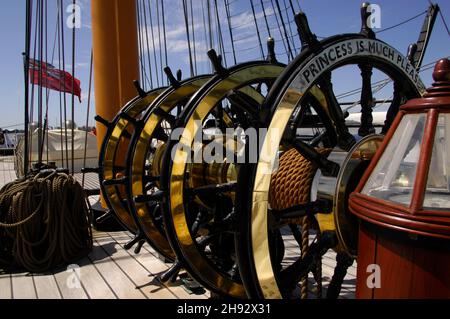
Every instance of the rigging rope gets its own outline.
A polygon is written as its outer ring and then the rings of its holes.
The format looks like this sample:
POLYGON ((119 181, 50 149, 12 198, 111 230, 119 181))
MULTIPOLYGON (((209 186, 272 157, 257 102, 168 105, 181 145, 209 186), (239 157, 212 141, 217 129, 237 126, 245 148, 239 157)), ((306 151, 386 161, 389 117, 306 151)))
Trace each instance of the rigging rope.
POLYGON ((212 26, 211 9, 209 0, 206 0, 207 6, 208 27, 209 35, 209 47, 212 48, 214 47, 213 33, 212 26))
POLYGON ((158 31, 158 38, 159 50, 160 66, 161 82, 162 86, 164 82, 163 62, 161 46, 162 46, 161 37, 160 15, 159 4, 159 0, 156 0, 157 21, 158 31))
POLYGON ((253 0, 250 0, 251 7, 252 11, 253 18, 255 25, 257 33, 259 44, 261 52, 261 58, 264 59, 265 55, 264 56, 264 51, 261 36, 258 25, 253 0))
POLYGON ((448 34, 450 37, 450 31, 445 19, 441 10, 439 10, 439 12, 441 19, 448 34))
POLYGON ((76 44, 76 30, 75 23, 76 23, 75 19, 76 17, 75 12, 76 0, 73 0, 73 15, 72 38, 72 88, 71 101, 72 105, 71 106, 71 117, 72 121, 71 130, 72 137, 71 142, 71 173, 74 174, 75 172, 74 166, 75 156, 75 133, 75 96, 74 92, 75 84, 75 66, 76 44))
MULTIPOLYGON (((354 89, 340 94, 335 97, 338 99, 342 99, 342 98, 358 94, 361 92, 362 88, 357 88, 359 89, 354 89)), ((436 60, 421 66, 419 69, 419 73, 421 73, 434 67, 434 65, 440 60, 436 60)), ((373 83, 372 84, 372 88, 374 88, 387 82, 388 83, 392 81, 390 78, 386 78, 373 83)), ((449 57, 448 55, 447 58, 449 57)))
MULTIPOLYGON (((160 86, 159 75, 157 61, 156 48, 155 43, 155 39, 153 25, 153 21, 151 5, 150 0, 148 0, 149 12, 149 17, 151 29, 152 40, 153 48, 153 52, 155 67, 155 71, 158 88, 160 86)), ((162 78, 161 80, 162 84, 164 82, 162 78)))
MULTIPOLYGON (((283 29, 285 38, 286 39, 287 49, 286 49, 289 53, 288 59, 290 60, 294 59, 294 55, 293 55, 289 39, 285 25, 284 20, 282 13, 281 8, 279 4, 279 0, 275 0, 276 5, 281 21, 281 25, 283 29)), ((276 20, 279 30, 281 36, 283 39, 283 34, 281 33, 280 22, 275 12, 275 16, 276 20)), ((275 10, 273 0, 271 1, 274 12, 275 10)), ((283 43, 284 45, 284 40, 283 43)))
MULTIPOLYGON (((63 107, 62 109, 63 101, 62 84, 60 84, 59 97, 59 104, 60 126, 60 140, 61 154, 61 158, 62 168, 66 167, 65 166, 64 142, 63 125, 63 107)), ((58 0, 57 5, 58 17, 57 21, 58 27, 57 32, 58 30, 58 69, 60 70, 62 69, 61 64, 62 60, 61 45, 61 22, 62 18, 60 8, 59 10, 60 3, 58 0)))
POLYGON ((163 36, 164 42, 165 60, 165 66, 168 66, 168 58, 167 43, 166 28, 165 15, 165 11, 164 2, 165 1, 161 0, 162 19, 163 25, 163 36))
MULTIPOLYGON (((295 55, 299 54, 296 48, 296 45, 294 37, 294 33, 289 19, 289 14, 286 10, 286 15, 288 23, 289 33, 290 33, 289 37, 292 41, 294 52, 295 55)), ((291 7, 290 7, 293 14, 293 18, 295 18, 295 11, 292 6, 291 7)), ((286 0, 283 0, 284 5, 287 10, 288 6, 286 2, 286 0)), ((290 4, 292 5, 292 3, 290 4)))
MULTIPOLYGON (((46 109, 44 117, 43 129, 42 140, 38 142, 41 143, 41 152, 43 152, 44 144, 46 135, 48 136, 48 116, 49 94, 49 90, 47 87, 45 91, 46 99, 46 109)), ((48 8, 47 1, 44 2, 45 6, 45 18, 44 22, 45 28, 45 62, 47 65, 48 61, 48 8)), ((47 142, 46 159, 48 163, 48 138, 47 139, 47 142)), ((42 154, 41 157, 42 159, 42 154)))
POLYGON ((263 12, 263 14, 265 22, 266 27, 268 34, 269 37, 273 37, 271 35, 271 30, 269 26, 266 12, 264 4, 262 0, 260 0, 261 5, 263 12))
POLYGON ((229 10, 228 0, 224 0, 225 9, 228 23, 228 27, 231 41, 232 52, 233 54, 234 64, 237 64, 236 53, 234 43, 233 32, 231 26, 230 9, 229 10))
POLYGON ((137 3, 137 11, 138 39, 139 58, 140 70, 140 75, 141 81, 144 89, 145 91, 146 86, 144 74, 145 64, 142 57, 143 56, 143 52, 142 43, 143 43, 142 36, 142 32, 141 28, 143 24, 142 25, 141 18, 141 10, 140 6, 141 2, 139 0, 137 3))
POLYGON ((412 17, 394 25, 383 29, 375 32, 376 34, 381 33, 392 29, 400 26, 417 18, 427 13, 427 10, 424 11, 412 17))
POLYGON ((184 16, 186 32, 188 49, 189 56, 190 70, 190 76, 192 77, 194 74, 194 69, 192 55, 190 39, 189 25, 188 16, 188 10, 186 0, 182 0, 183 4, 184 16))
POLYGON ((190 0, 190 4, 191 22, 192 33, 193 49, 193 53, 194 65, 195 75, 197 75, 198 74, 197 63, 196 47, 195 32, 194 20, 193 7, 192 0, 190 0))
POLYGON ((150 86, 153 90, 154 87, 153 83, 152 70, 151 61, 150 48, 148 31, 147 18, 147 13, 146 8, 145 1, 142 1, 143 8, 144 22, 146 38, 147 56, 149 68, 150 77, 149 78, 150 82, 150 86))
MULTIPOLYGON (((46 143, 46 156, 47 164, 49 161, 49 140, 48 136, 49 124, 48 126, 49 120, 49 109, 50 89, 46 87, 46 102, 45 123, 45 134, 47 138, 46 143)), ((53 45, 51 60, 51 63, 53 66, 55 57, 57 40, 58 35, 59 21, 59 10, 57 10, 57 16, 56 20, 55 33, 53 45)), ((47 59, 47 38, 46 41, 46 63, 48 62, 47 59)), ((46 36, 47 34, 47 15, 46 17, 46 36)), ((44 141, 43 139, 42 144, 43 146, 44 141)))
MULTIPOLYGON (((64 115, 64 130, 65 138, 66 160, 66 168, 69 169, 69 160, 68 141, 67 120, 67 102, 65 89, 63 93, 64 115)), ((63 0, 60 0, 61 31, 61 38, 62 60, 62 69, 64 73, 65 71, 65 51, 64 24, 64 18, 63 20, 64 15, 63 0)))
MULTIPOLYGON (((206 23, 205 10, 204 3, 205 2, 201 1, 202 11, 203 24, 204 36, 205 43, 209 43, 208 42, 207 26, 206 23)), ((209 65, 209 69, 208 69, 212 74, 212 67, 211 63, 206 64, 209 65)))
POLYGON ((215 10, 216 15, 217 29, 216 28, 218 38, 219 50, 221 52, 223 59, 223 61, 226 68, 227 64, 227 63, 225 51, 224 44, 221 27, 218 9, 217 0, 214 0, 214 4, 215 10))
MULTIPOLYGON (((91 50, 90 65, 88 91, 87 111, 86 118, 85 129, 86 127, 85 138, 85 144, 83 162, 83 168, 87 167, 86 166, 87 153, 88 135, 88 130, 90 114, 91 95, 92 85, 93 65, 93 50, 91 50)), ((82 186, 84 189, 85 185, 85 174, 83 171, 82 178, 82 186)))
MULTIPOLYGON (((39 63, 39 83, 43 83, 43 67, 42 63, 44 54, 43 51, 44 47, 43 43, 44 37, 44 5, 43 0, 40 0, 39 3, 39 50, 38 56, 41 63, 39 63)), ((38 146, 37 144, 38 150, 38 164, 42 163, 42 146, 40 142, 42 139, 42 114, 43 92, 43 86, 39 84, 38 97, 38 146)))
POLYGON ((32 26, 32 0, 27 0, 26 5, 26 23, 25 30, 26 28, 25 37, 25 41, 24 64, 24 86, 25 90, 24 107, 25 110, 24 115, 24 146, 25 152, 24 165, 23 169, 25 175, 28 172, 29 160, 28 156, 29 152, 29 95, 29 63, 30 53, 32 26))

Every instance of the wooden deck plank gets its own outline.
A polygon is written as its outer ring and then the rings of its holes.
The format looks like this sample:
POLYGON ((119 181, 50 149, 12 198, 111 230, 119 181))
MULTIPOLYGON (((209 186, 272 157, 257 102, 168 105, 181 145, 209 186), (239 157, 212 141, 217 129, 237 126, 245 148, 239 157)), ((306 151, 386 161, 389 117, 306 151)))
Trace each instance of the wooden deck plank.
POLYGON ((27 274, 11 274, 12 286, 12 295, 14 299, 36 299, 37 297, 34 282, 32 276, 27 274))
POLYGON ((54 276, 52 275, 34 275, 33 277, 36 289, 38 299, 62 299, 62 296, 60 292, 54 276))
MULTIPOLYGON (((70 270, 65 270, 54 274, 55 278, 63 299, 88 299, 88 296, 85 291, 82 285, 82 281, 80 281, 80 285, 76 282, 78 275, 73 272, 75 271, 68 269, 70 270)), ((81 268, 80 270, 80 277, 82 278, 81 268)))
MULTIPOLYGON (((127 252, 132 257, 145 268, 148 273, 151 274, 153 285, 157 290, 161 290, 161 286, 159 282, 155 281, 157 275, 164 273, 168 269, 170 265, 166 264, 157 257, 156 252, 147 244, 145 244, 140 254, 136 255, 131 252, 127 252)), ((195 294, 190 294, 181 286, 181 282, 177 280, 177 282, 169 284, 164 285, 162 290, 168 290, 174 297, 184 299, 204 299, 209 297, 208 293, 199 295, 195 294)), ((129 232, 124 232, 120 234, 109 234, 113 238, 120 244, 121 248, 131 238, 129 232)))
MULTIPOLYGON (((159 255, 150 245, 146 244, 142 247, 152 256, 146 264, 146 268, 152 273, 157 274, 163 273, 172 265, 163 262, 159 257, 159 255)), ((190 294, 181 286, 179 281, 173 283, 166 284, 167 288, 172 290, 177 296, 183 299, 202 299, 210 297, 210 292, 206 290, 205 294, 190 294)), ((135 257, 139 260, 139 255, 135 257)), ((125 233, 130 236, 129 232, 125 233)))
POLYGON ((11 277, 9 274, 5 274, 0 276, 0 299, 11 299, 12 297, 12 288, 11 277))
MULTIPOLYGON (((119 268, 114 260, 107 254, 105 252, 104 248, 98 246, 94 246, 93 250, 89 256, 90 259, 112 289, 119 299, 144 299, 146 297, 140 290, 136 289, 134 284, 124 272, 119 268)), ((116 243, 111 240, 101 244, 108 245, 115 247, 116 243)))
MULTIPOLYGON (((132 257, 128 252, 121 248, 117 242, 115 246, 108 245, 103 246, 103 248, 107 254, 111 255, 113 259, 122 272, 126 273, 129 278, 133 283, 134 287, 139 290, 148 298, 162 299, 165 298, 171 298, 176 297, 164 290, 160 290, 150 291, 148 284, 153 280, 149 276, 149 272, 132 257)), ((102 245, 103 242, 110 242, 115 238, 110 237, 102 239, 97 238, 96 240, 98 244, 102 245)))
POLYGON ((117 299, 117 297, 112 290, 112 289, 105 280, 102 274, 98 270, 96 266, 87 258, 83 258, 79 263, 81 270, 81 281, 85 290, 87 294, 90 299, 117 299))

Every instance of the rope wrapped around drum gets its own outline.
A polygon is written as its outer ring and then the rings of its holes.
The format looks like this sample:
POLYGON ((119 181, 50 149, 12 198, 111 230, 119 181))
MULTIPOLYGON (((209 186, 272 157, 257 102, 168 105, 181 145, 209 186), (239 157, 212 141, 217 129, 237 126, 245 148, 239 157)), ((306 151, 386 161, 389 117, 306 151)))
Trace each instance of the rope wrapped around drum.
MULTIPOLYGON (((283 210, 297 205, 309 203, 310 199, 312 183, 314 177, 317 169, 317 165, 303 157, 294 147, 281 155, 278 168, 272 177, 270 186, 269 199, 270 207, 275 210, 283 210)), ((316 224, 311 222, 310 217, 306 216, 301 218, 287 220, 291 228, 301 226, 301 231, 299 240, 301 249, 301 254, 304 259, 309 249, 309 242, 310 228, 318 228, 316 224)), ((317 294, 320 299, 322 294, 321 269, 321 263, 318 259, 316 268, 314 272, 314 277, 317 283, 317 294)), ((306 275, 301 281, 301 298, 305 300, 308 296, 308 279, 306 275)), ((329 155, 332 149, 316 149, 321 155, 329 155)), ((317 232, 319 236, 321 232, 317 232)))
POLYGON ((87 199, 83 189, 73 176, 68 175, 52 170, 27 178, 15 181, 4 186, 0 191, 0 268, 11 269, 25 269, 31 272, 45 272, 63 266, 87 255, 91 250, 93 245, 91 223, 87 199))

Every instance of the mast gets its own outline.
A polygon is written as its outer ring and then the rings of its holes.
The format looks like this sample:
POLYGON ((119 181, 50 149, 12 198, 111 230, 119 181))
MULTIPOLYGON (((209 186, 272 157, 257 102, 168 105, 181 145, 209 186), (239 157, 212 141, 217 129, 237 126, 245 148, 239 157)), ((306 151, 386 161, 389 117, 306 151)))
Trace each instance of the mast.
MULTIPOLYGON (((136 95, 136 90, 132 81, 139 79, 139 58, 137 33, 136 0, 96 0, 91 2, 92 19, 94 82, 96 97, 96 114, 107 120, 112 120, 122 106, 136 95)), ((97 123, 97 140, 99 151, 107 128, 97 123)), ((125 157, 127 144, 124 149, 117 152, 125 157)))

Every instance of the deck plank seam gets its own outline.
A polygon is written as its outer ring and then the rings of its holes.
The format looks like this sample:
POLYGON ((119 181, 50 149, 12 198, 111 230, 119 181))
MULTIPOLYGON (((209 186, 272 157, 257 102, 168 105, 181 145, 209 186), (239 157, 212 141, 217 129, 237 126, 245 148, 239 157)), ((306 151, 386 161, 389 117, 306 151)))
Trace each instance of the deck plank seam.
MULTIPOLYGON (((129 256, 148 272, 149 272, 152 277, 156 278, 157 275, 146 266, 140 261, 132 254, 129 251, 125 250, 129 256)), ((169 290, 169 291, 175 298, 180 299, 176 294, 176 293, 172 291, 171 287, 163 283, 160 284, 164 287, 164 288, 169 290)), ((117 241, 117 239, 112 236, 111 236, 109 232, 107 232, 108 236, 109 236, 120 246, 122 246, 122 244, 117 241)), ((158 258, 156 257, 152 254, 153 258, 158 258)), ((151 255, 151 252, 147 252, 150 253, 151 255)))
POLYGON ((103 247, 98 241, 99 240, 95 239, 94 240, 108 257, 108 258, 112 260, 113 262, 120 270, 135 286, 145 298, 145 299, 149 299, 147 295, 142 291, 142 288, 139 288, 137 284, 134 281, 128 274, 128 273, 123 270, 123 269, 117 262, 103 247))

